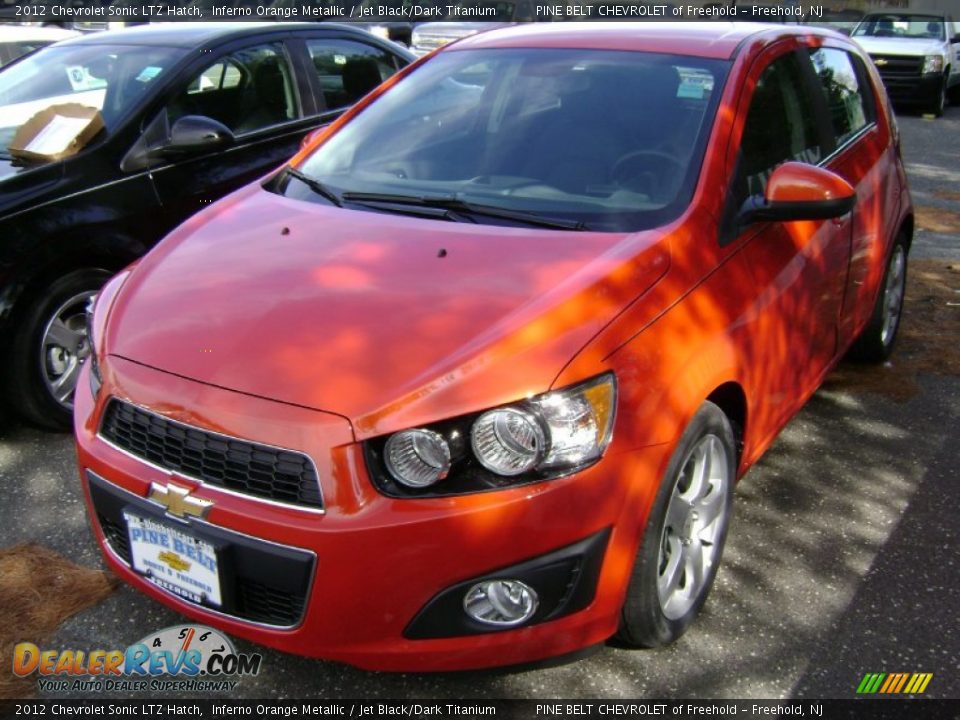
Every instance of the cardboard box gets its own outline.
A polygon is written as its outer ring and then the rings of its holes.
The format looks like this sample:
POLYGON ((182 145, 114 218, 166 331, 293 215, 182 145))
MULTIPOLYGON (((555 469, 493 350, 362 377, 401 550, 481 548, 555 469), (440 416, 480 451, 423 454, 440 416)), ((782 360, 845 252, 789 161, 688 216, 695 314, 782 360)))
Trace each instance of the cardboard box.
POLYGON ((78 152, 105 127, 100 111, 95 108, 74 103, 66 103, 50 106, 36 114, 18 128, 8 150, 13 157, 32 162, 48 162, 60 160, 78 152))

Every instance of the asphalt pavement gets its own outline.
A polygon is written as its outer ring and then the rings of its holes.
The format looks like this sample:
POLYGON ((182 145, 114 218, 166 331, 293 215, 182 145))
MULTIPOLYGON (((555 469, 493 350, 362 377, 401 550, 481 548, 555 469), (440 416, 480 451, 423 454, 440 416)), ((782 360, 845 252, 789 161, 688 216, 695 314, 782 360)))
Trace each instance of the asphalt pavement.
MULTIPOLYGON (((903 359, 935 352, 937 333, 951 333, 958 344, 958 323, 925 329, 932 342, 914 339, 879 374, 844 364, 782 433, 765 458, 739 483, 726 554, 712 595, 696 625, 674 646, 654 651, 634 651, 608 646, 580 661, 552 668, 522 671, 420 675, 370 673, 334 664, 286 655, 237 640, 238 649, 264 655, 260 676, 244 679, 230 697, 401 699, 410 698, 850 698, 866 672, 933 672, 926 696, 960 698, 960 546, 957 519, 960 515, 956 468, 960 465, 960 378, 933 360, 920 364, 903 359)), ((87 567, 103 566, 91 537, 81 498, 71 438, 37 431, 0 417, 0 549, 24 542, 38 542, 87 567)), ((901 115, 904 155, 921 221, 911 257, 920 261, 960 261, 960 107, 950 107, 942 120, 901 115)), ((44 647, 85 649, 123 647, 158 629, 183 622, 183 618, 124 585, 107 600, 65 622, 44 647)), ((908 306, 904 324, 923 309, 908 306)))

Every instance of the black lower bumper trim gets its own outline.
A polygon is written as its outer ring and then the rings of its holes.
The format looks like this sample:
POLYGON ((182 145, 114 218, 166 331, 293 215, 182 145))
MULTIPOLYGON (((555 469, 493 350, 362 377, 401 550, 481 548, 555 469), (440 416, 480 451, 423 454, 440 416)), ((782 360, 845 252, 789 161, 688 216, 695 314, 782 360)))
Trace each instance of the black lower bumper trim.
POLYGON ((560 618, 586 608, 594 599, 604 556, 611 532, 611 528, 605 528, 584 540, 542 556, 461 582, 439 593, 421 610, 404 631, 404 637, 411 639, 433 639, 499 632, 517 627, 499 627, 478 622, 467 615, 463 607, 464 596, 470 587, 485 580, 502 579, 520 580, 534 589, 538 593, 539 605, 531 619, 519 627, 525 627, 560 618))

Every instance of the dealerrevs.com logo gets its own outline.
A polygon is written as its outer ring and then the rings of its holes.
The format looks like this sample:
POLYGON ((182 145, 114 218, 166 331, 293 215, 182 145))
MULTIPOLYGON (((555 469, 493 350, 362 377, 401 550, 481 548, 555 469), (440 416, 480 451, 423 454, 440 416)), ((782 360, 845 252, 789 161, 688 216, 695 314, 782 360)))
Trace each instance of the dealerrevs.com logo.
POLYGON ((21 678, 38 673, 39 690, 48 692, 79 691, 102 692, 135 691, 186 691, 205 692, 232 691, 238 683, 238 677, 258 675, 263 657, 257 653, 237 653, 231 641, 216 630, 203 626, 186 625, 170 627, 150 635, 122 650, 41 650, 37 645, 27 642, 18 643, 14 648, 13 673, 21 678))

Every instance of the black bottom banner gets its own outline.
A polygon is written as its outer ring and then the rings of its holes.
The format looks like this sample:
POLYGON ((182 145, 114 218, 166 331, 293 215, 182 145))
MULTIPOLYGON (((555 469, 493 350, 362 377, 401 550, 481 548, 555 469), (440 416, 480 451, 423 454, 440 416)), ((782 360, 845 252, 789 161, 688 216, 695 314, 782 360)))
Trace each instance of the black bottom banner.
POLYGON ((722 701, 634 700, 424 700, 420 701, 316 700, 264 700, 260 701, 188 700, 153 701, 131 700, 23 700, 0 700, 0 718, 64 717, 73 718, 107 717, 154 718, 188 717, 205 719, 242 717, 263 718, 496 718, 508 719, 571 718, 783 718, 893 720, 960 720, 960 700, 726 700, 722 701))

